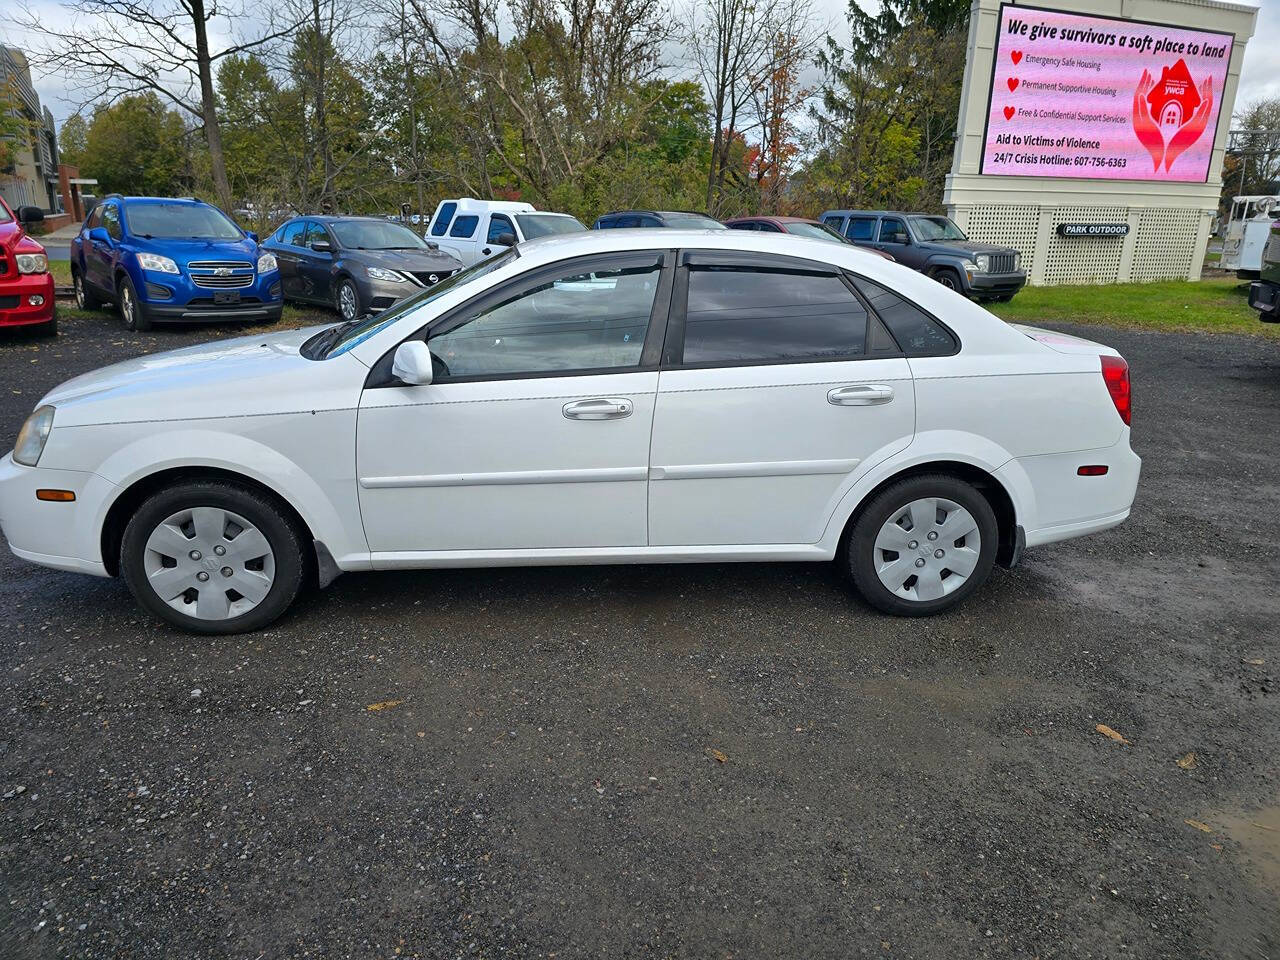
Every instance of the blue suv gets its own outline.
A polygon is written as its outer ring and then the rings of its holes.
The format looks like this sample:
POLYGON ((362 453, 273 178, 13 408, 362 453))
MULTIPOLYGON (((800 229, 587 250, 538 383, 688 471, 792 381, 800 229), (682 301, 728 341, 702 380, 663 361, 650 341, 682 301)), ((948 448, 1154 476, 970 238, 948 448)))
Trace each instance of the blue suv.
POLYGON ((127 330, 148 330, 155 321, 183 321, 244 320, 274 322, 280 318, 283 300, 276 256, 260 247, 255 234, 245 232, 217 207, 199 200, 110 195, 96 205, 71 243, 70 267, 78 307, 91 310, 108 301, 116 305, 127 330))

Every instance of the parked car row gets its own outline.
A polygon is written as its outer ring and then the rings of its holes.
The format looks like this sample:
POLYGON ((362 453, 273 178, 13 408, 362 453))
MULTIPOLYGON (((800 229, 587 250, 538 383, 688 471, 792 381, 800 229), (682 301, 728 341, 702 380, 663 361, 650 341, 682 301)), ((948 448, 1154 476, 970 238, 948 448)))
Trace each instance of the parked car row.
MULTIPOLYGON (((161 198, 109 195, 95 204, 71 245, 70 266, 77 303, 83 310, 114 303, 127 329, 146 330, 156 321, 248 320, 272 322, 280 317, 285 300, 333 307, 346 322, 387 308, 477 262, 538 237, 587 231, 585 224, 568 214, 538 210, 530 203, 459 198, 440 201, 420 237, 407 218, 292 215, 266 241, 243 229, 217 207, 195 198, 161 198)), ((1019 254, 1012 249, 970 241, 947 217, 886 211, 830 210, 817 219, 770 216, 739 217, 722 222, 695 211, 627 210, 604 213, 593 222, 592 230, 635 228, 733 230, 782 234, 857 246, 872 254, 907 264, 963 295, 1007 301, 1026 281, 1019 254)), ((51 313, 26 322, 53 324, 51 313)))

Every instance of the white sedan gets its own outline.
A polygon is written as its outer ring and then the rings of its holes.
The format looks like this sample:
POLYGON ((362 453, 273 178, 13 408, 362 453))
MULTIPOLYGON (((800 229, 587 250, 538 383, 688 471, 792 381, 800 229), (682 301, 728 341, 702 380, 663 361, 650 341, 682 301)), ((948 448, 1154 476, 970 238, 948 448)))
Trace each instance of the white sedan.
POLYGON ((323 329, 263 334, 136 359, 73 379, 43 398, 0 466, 0 523, 16 555, 48 567, 123 578, 144 609, 186 629, 221 634, 260 628, 284 613, 308 580, 325 585, 341 571, 492 565, 837 560, 869 604, 892 614, 923 615, 951 608, 978 589, 996 564, 1013 565, 1026 548, 1104 530, 1127 518, 1141 462, 1131 450, 1129 368, 1114 350, 1085 340, 1008 324, 922 275, 859 250, 807 239, 750 233, 619 230, 535 240, 457 274, 382 314, 323 329))

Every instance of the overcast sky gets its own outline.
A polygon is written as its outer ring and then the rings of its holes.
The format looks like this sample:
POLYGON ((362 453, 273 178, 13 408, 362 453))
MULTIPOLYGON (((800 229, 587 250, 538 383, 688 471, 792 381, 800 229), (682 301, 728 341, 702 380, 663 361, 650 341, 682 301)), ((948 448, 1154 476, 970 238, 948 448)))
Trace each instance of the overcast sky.
MULTIPOLYGON (((1275 43, 1275 38, 1280 38, 1280 0, 1240 0, 1245 3, 1260 7, 1254 35, 1246 50, 1236 110, 1258 99, 1280 96, 1280 44, 1275 43)), ((44 105, 48 107, 60 125, 79 106, 72 87, 62 77, 37 75, 33 77, 35 87, 44 105)), ((845 16, 848 0, 814 0, 815 11, 824 24, 829 27, 837 38, 848 39, 848 30, 845 16)), ((32 10, 53 20, 64 15, 57 0, 30 0, 32 10)), ((0 18, 0 38, 5 44, 22 47, 24 38, 0 18)), ((878 5, 874 0, 860 0, 863 6, 873 8, 878 5)), ((1051 0, 1041 0, 1045 6, 1052 6, 1051 0)))

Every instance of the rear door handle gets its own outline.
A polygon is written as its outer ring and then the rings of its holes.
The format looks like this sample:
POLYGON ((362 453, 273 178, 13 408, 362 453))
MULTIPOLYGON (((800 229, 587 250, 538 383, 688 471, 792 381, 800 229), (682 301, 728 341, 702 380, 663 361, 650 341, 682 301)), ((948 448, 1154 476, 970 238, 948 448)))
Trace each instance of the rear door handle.
POLYGON ((620 419, 630 416, 633 411, 633 402, 625 398, 595 398, 566 403, 561 410, 566 418, 580 420, 597 420, 620 419))
POLYGON ((853 406, 864 406, 884 404, 891 401, 895 395, 892 386, 880 384, 860 384, 831 389, 827 394, 828 402, 834 405, 853 406))

